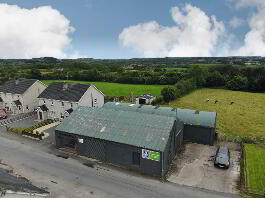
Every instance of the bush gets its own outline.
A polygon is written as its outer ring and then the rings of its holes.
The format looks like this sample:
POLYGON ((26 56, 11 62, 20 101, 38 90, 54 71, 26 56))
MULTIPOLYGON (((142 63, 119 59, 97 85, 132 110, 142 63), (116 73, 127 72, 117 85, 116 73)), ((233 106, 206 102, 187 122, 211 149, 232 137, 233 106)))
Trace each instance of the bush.
POLYGON ((163 102, 163 97, 159 96, 157 97, 156 98, 156 99, 151 102, 152 105, 156 105, 164 103, 163 102))
POLYGON ((175 87, 165 87, 167 88, 163 88, 161 92, 161 96, 162 95, 165 102, 169 102, 176 99, 177 97, 177 91, 175 87))

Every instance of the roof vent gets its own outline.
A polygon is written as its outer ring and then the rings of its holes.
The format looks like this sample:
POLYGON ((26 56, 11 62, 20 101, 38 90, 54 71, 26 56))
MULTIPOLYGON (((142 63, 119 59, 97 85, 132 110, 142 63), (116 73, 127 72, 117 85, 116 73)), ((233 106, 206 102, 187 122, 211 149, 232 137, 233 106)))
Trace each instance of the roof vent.
POLYGON ((199 114, 200 112, 201 111, 197 110, 196 109, 195 114, 199 114))
POLYGON ((143 105, 142 104, 137 108, 141 108, 143 105))
POLYGON ((15 84, 18 85, 19 84, 19 80, 17 80, 19 79, 15 80, 15 84))
POLYGON ((68 83, 64 83, 63 85, 63 89, 64 91, 68 89, 69 86, 68 83))

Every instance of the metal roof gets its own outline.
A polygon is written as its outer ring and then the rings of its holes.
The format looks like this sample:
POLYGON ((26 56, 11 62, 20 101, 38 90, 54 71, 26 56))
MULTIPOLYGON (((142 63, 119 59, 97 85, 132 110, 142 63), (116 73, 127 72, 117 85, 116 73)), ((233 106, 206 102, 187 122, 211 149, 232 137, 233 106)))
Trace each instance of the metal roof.
POLYGON ((177 118, 185 124, 190 125, 194 125, 204 127, 215 128, 216 126, 216 112, 197 111, 188 109, 183 109, 177 108, 177 109, 169 107, 165 107, 146 105, 140 105, 124 103, 111 102, 107 102, 109 103, 104 104, 103 108, 127 111, 140 112, 149 114, 153 114, 166 116, 173 117, 177 118))
POLYGON ((77 134, 95 138, 126 144, 158 151, 164 151, 171 131, 174 125, 176 118, 152 114, 148 115, 144 113, 124 111, 117 111, 113 109, 100 108, 84 107, 78 107, 69 117, 64 120, 62 124, 57 127, 56 130, 74 134, 77 134))

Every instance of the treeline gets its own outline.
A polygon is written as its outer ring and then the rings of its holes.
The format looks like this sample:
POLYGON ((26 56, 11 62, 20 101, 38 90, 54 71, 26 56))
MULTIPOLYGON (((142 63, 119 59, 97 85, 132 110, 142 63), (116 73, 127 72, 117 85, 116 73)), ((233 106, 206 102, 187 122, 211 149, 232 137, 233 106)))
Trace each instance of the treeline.
POLYGON ((185 95, 196 89, 204 87, 220 87, 225 88, 231 90, 242 91, 261 92, 265 92, 265 67, 244 67, 226 66, 206 67, 202 67, 196 66, 191 68, 186 76, 188 78, 183 79, 178 82, 173 86, 166 87, 162 90, 161 94, 163 98, 158 98, 153 104, 161 103, 162 101, 169 102, 185 95))

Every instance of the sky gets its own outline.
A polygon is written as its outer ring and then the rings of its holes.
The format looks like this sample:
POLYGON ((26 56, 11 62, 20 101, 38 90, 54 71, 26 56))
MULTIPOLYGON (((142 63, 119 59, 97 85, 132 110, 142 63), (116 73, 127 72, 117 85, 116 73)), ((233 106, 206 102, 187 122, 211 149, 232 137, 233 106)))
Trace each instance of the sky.
POLYGON ((153 57, 184 57, 227 56, 265 56, 265 0, 155 0, 52 0, 0 0, 0 58, 29 58, 49 56, 60 58, 130 58, 153 57))

